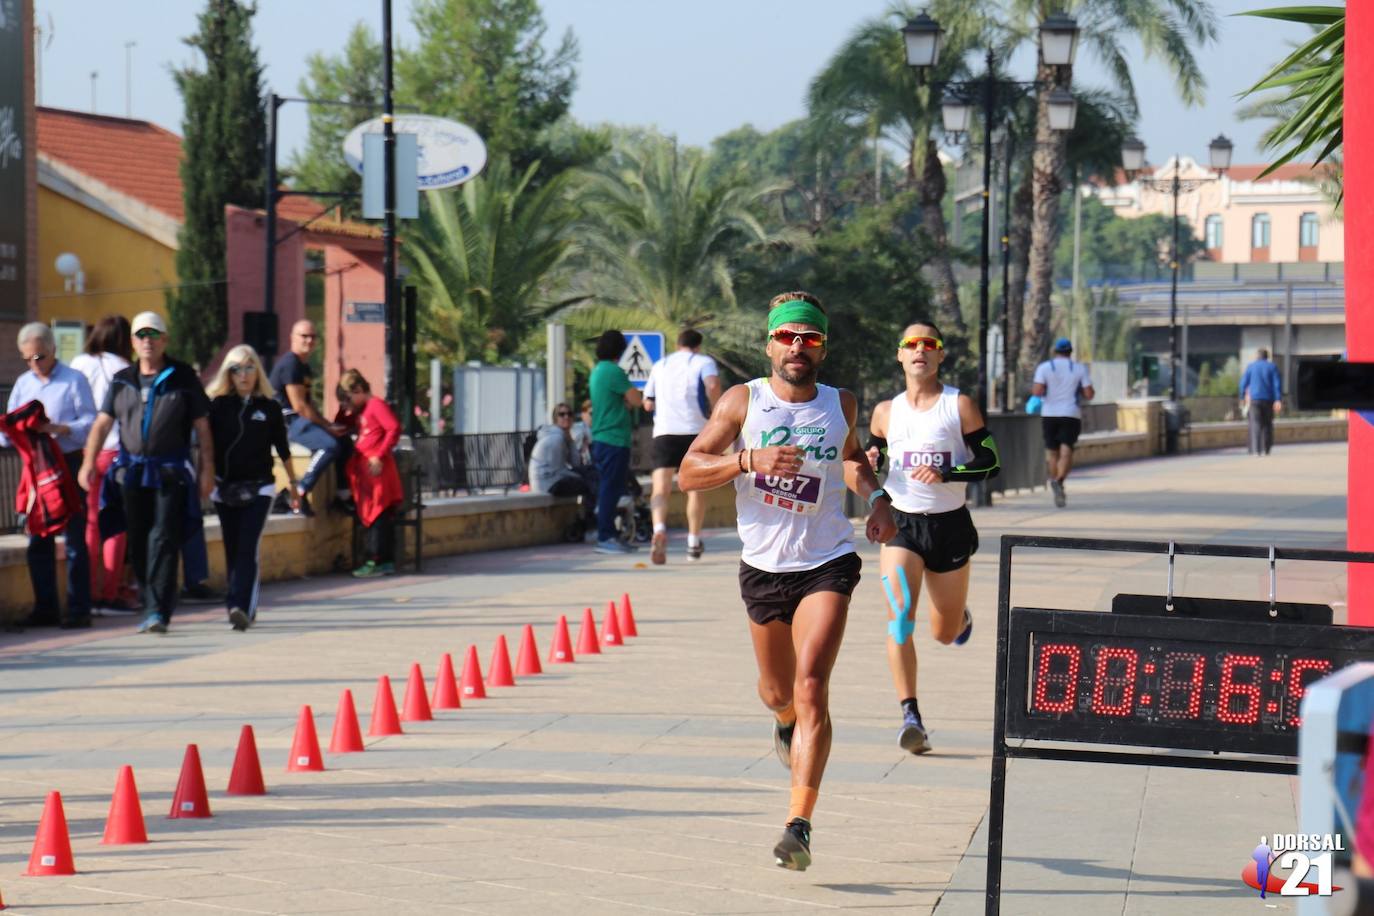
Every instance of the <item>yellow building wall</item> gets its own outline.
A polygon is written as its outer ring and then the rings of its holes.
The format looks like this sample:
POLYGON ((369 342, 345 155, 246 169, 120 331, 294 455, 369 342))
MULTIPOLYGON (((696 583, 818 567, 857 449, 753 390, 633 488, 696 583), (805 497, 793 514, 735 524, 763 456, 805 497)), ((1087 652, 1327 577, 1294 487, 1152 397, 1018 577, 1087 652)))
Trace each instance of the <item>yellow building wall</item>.
POLYGON ((39 320, 50 323, 56 320, 78 320, 90 325, 105 315, 116 313, 131 318, 140 311, 151 309, 165 313, 163 288, 176 284, 175 251, 155 240, 40 185, 38 203, 38 228, 39 320), (64 251, 78 255, 85 275, 85 294, 65 293, 63 277, 54 269, 55 258, 64 251))

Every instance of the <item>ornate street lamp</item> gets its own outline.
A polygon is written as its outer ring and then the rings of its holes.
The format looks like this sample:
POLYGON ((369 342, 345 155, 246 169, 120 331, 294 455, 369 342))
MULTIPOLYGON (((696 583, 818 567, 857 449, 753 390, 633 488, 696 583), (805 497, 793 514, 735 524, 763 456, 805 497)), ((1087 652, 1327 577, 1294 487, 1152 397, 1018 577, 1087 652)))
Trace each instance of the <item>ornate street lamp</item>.
POLYGON ((1055 13, 1045 19, 1039 29, 1040 54, 1044 63, 1051 66, 1071 66, 1074 59, 1079 31, 1075 18, 1060 13, 1055 13))
POLYGON ((943 41, 943 31, 937 22, 923 10, 915 18, 910 19, 902 31, 905 41, 907 61, 908 65, 916 68, 927 69, 937 65, 943 41))

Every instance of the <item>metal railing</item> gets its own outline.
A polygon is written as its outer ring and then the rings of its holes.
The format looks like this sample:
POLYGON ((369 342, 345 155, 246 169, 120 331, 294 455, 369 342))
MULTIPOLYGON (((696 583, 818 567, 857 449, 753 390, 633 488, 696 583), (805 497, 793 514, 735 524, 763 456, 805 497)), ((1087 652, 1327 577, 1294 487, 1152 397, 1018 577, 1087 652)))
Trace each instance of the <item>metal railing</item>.
POLYGON ((492 490, 508 491, 527 482, 527 461, 524 454, 524 439, 531 434, 524 432, 457 434, 415 437, 410 444, 419 467, 422 493, 439 496, 480 493, 492 490))

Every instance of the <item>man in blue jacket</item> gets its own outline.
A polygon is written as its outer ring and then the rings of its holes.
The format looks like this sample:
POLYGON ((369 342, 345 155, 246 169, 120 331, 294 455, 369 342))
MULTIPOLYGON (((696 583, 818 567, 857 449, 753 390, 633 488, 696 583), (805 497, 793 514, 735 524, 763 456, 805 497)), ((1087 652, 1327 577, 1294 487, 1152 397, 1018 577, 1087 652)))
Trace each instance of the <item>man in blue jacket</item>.
POLYGON ((1258 351, 1258 358, 1245 368, 1240 381, 1239 392, 1247 411, 1249 426, 1248 450, 1251 454, 1268 455, 1272 449, 1274 416, 1282 411, 1282 384, 1279 371, 1270 359, 1268 350, 1261 347, 1258 351))

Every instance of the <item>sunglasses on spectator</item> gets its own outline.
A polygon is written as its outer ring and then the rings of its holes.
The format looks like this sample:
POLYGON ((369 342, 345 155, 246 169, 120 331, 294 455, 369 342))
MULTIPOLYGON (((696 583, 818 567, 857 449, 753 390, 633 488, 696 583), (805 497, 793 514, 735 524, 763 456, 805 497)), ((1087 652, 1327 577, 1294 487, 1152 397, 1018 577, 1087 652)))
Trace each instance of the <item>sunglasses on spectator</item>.
POLYGON ((790 348, 799 342, 802 349, 817 349, 826 346, 826 335, 818 331, 796 331, 780 328, 770 333, 770 339, 784 347, 790 348))
POLYGON ((37 362, 48 358, 53 354, 39 353, 25 358, 25 361, 32 362, 37 362))
POLYGON ((899 348, 905 349, 932 350, 943 350, 943 341, 939 338, 920 335, 912 335, 902 339, 899 344, 899 348))
POLYGON ((572 413, 569 411, 557 411, 554 416, 558 418, 567 417, 571 417, 572 413))
POLYGON ((135 333, 136 338, 148 340, 155 340, 159 339, 163 336, 162 332, 155 329, 144 328, 135 333))
POLYGON ((239 375, 247 375, 256 373, 257 369, 253 364, 233 364, 228 367, 228 371, 232 374, 239 375))

